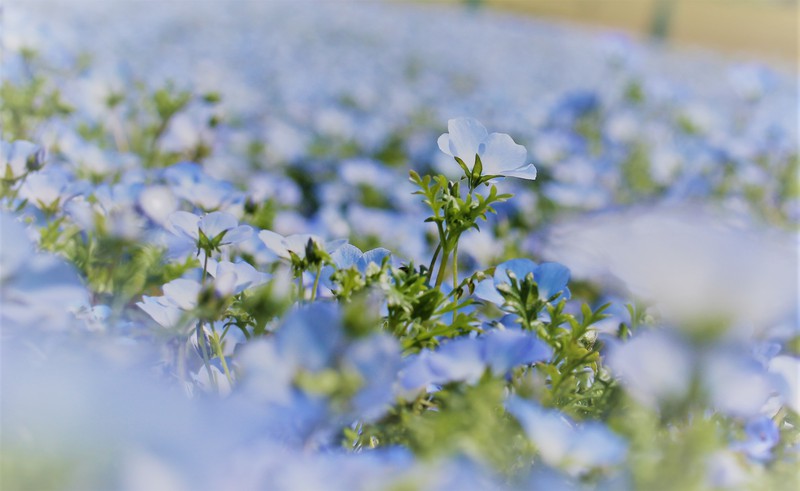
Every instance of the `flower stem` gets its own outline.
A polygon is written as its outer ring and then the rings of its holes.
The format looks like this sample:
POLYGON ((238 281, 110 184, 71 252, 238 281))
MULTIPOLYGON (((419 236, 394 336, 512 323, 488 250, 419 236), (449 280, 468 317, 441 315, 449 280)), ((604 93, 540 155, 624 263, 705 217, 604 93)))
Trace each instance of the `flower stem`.
POLYGON ((311 297, 310 301, 313 302, 316 298, 319 283, 321 275, 322 266, 318 264, 313 286, 313 288, 311 293, 311 297))
POLYGON ((439 243, 436 248, 429 266, 428 268, 427 275, 428 284, 432 278, 433 271, 434 265, 435 267, 436 260, 442 248, 442 247, 441 243, 439 243))
POLYGON ((444 280, 447 264, 449 257, 450 250, 445 246, 443 248, 444 252, 440 264, 435 285, 437 288, 440 287, 444 280))
POLYGON ((222 368, 228 382, 232 387, 233 383, 233 380, 227 364, 226 359, 223 353, 221 343, 213 324, 211 324, 214 338, 213 339, 212 346, 214 349, 215 353, 219 358, 221 362, 222 368))

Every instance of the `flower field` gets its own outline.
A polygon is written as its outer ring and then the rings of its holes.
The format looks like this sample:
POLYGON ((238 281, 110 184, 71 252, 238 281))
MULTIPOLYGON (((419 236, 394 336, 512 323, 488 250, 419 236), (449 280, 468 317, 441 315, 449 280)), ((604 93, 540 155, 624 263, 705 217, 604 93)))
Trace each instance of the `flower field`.
POLYGON ((611 34, 449 5, 406 5, 392 2, 96 1, 32 1, 3 5, 0 167, 0 485, 3 490, 313 490, 793 490, 800 486, 800 314, 798 307, 800 196, 797 75, 778 66, 738 62, 707 52, 674 50, 611 34))

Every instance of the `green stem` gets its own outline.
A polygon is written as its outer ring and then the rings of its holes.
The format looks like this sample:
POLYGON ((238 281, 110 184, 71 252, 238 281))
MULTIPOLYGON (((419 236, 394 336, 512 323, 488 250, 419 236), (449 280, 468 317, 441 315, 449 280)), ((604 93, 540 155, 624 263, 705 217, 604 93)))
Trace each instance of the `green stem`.
POLYGON ((441 241, 437 246, 434 253, 427 272, 427 281, 429 284, 432 277, 432 276, 434 265, 435 267, 436 260, 442 248, 441 241))
POLYGON ((458 284, 458 242, 457 240, 453 248, 453 288, 455 289, 458 284))
POLYGON ((445 246, 443 248, 444 252, 440 264, 435 285, 437 288, 440 287, 444 280, 446 268, 449 257, 450 250, 445 246))
POLYGON ((299 271, 298 276, 297 274, 298 286, 298 296, 301 303, 305 301, 305 290, 303 280, 303 271, 299 271))
POLYGON ((322 267, 321 265, 318 265, 313 285, 313 289, 311 293, 311 297, 310 301, 312 302, 315 300, 321 275, 322 267))
POLYGON ((215 391, 219 392, 218 381, 217 383, 216 377, 210 367, 209 356, 206 347, 204 330, 203 329, 203 322, 199 320, 196 329, 198 341, 200 345, 205 368, 215 390, 215 391))
POLYGON ((208 268, 208 259, 209 255, 208 251, 204 251, 204 259, 202 276, 201 281, 201 285, 205 287, 205 284, 208 273, 207 266, 208 268))
POLYGON ((222 368, 228 382, 231 386, 233 384, 233 380, 227 364, 226 359, 223 353, 222 349, 222 345, 218 337, 215 329, 213 323, 211 324, 214 337, 212 344, 216 355, 218 356, 221 362, 222 368))

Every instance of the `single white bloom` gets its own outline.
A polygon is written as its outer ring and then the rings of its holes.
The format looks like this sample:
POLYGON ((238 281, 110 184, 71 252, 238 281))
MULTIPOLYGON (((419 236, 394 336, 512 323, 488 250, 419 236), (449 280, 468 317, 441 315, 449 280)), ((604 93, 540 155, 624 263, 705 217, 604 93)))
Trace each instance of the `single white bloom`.
POLYGON ((472 118, 457 118, 448 121, 448 132, 439 137, 438 144, 441 151, 448 155, 460 159, 472 170, 476 159, 476 155, 480 156, 483 168, 482 175, 497 175, 532 180, 536 178, 537 171, 533 164, 526 164, 527 150, 521 145, 516 144, 508 134, 495 133, 489 134, 484 126, 478 121, 472 118))

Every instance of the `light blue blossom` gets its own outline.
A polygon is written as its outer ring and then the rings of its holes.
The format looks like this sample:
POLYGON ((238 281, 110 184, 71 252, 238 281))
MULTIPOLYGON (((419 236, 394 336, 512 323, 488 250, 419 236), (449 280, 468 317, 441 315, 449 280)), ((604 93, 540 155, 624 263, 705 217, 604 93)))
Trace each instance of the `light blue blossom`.
POLYGON ((239 225, 238 220, 232 214, 224 212, 213 212, 201 217, 185 211, 176 211, 169 215, 168 222, 168 228, 175 234, 189 239, 202 247, 202 241, 206 240, 217 246, 233 244, 246 240, 252 235, 253 229, 246 225, 239 225))
POLYGON ((592 422, 577 424, 570 421, 559 411, 545 409, 532 402, 513 395, 506 403, 506 408, 519 422, 532 442, 534 443, 544 462, 550 465, 563 468, 572 474, 581 474, 595 468, 613 466, 621 463, 626 457, 628 445, 625 440, 600 423, 592 422))
POLYGON ((487 370, 496 375, 504 375, 514 367, 540 362, 549 359, 552 355, 552 349, 539 339, 534 334, 515 329, 495 329, 477 338, 463 337, 448 341, 437 350, 423 350, 418 354, 407 358, 399 375, 399 385, 408 397, 413 397, 418 391, 431 386, 461 381, 470 384, 476 383, 487 370))
POLYGON ((78 193, 72 177, 61 168, 53 167, 48 167, 47 169, 29 174, 20 187, 19 192, 20 196, 35 206, 40 209, 53 211, 66 203, 67 201, 78 193))
POLYGON ((533 274, 533 280, 537 283, 539 300, 549 302, 553 296, 557 297, 552 301, 557 302, 561 299, 569 299, 571 294, 567 286, 570 276, 570 270, 559 263, 549 262, 538 264, 528 259, 521 258, 507 261, 497 266, 493 278, 484 280, 477 284, 475 290, 475 295, 482 299, 503 306, 504 300, 501 294, 497 291, 497 287, 502 284, 510 284, 510 274, 521 283, 529 274, 533 274))
POLYGON ((15 180, 20 178, 29 172, 38 170, 44 163, 46 156, 45 150, 40 146, 28 141, 20 140, 12 142, 0 141, 0 179, 11 180, 15 180))
POLYGON ((629 341, 622 344, 611 345, 605 361, 632 397, 642 404, 655 408, 661 403, 673 400, 679 400, 686 396, 694 367, 694 360, 688 346, 662 331, 647 331, 639 334, 629 341))
POLYGON ((780 435, 779 430, 775 423, 771 418, 762 415, 749 419, 745 425, 745 440, 734 444, 733 448, 742 451, 751 459, 758 461, 769 461, 772 457, 772 449, 780 442, 780 435))
POLYGON ((438 142, 440 150, 446 154, 463 161, 472 172, 476 159, 476 155, 480 157, 482 165, 482 175, 491 175, 513 177, 532 180, 536 178, 536 169, 533 164, 526 164, 527 150, 523 146, 516 144, 508 134, 495 133, 489 134, 484 126, 474 118, 457 118, 448 121, 448 132, 439 137, 438 142))
POLYGON ((301 259, 306 258, 306 247, 310 240, 329 253, 332 253, 347 242, 342 240, 325 243, 320 237, 310 234, 296 234, 284 236, 268 230, 263 230, 259 232, 258 236, 266 246, 272 252, 281 259, 292 260, 292 254, 301 259))

